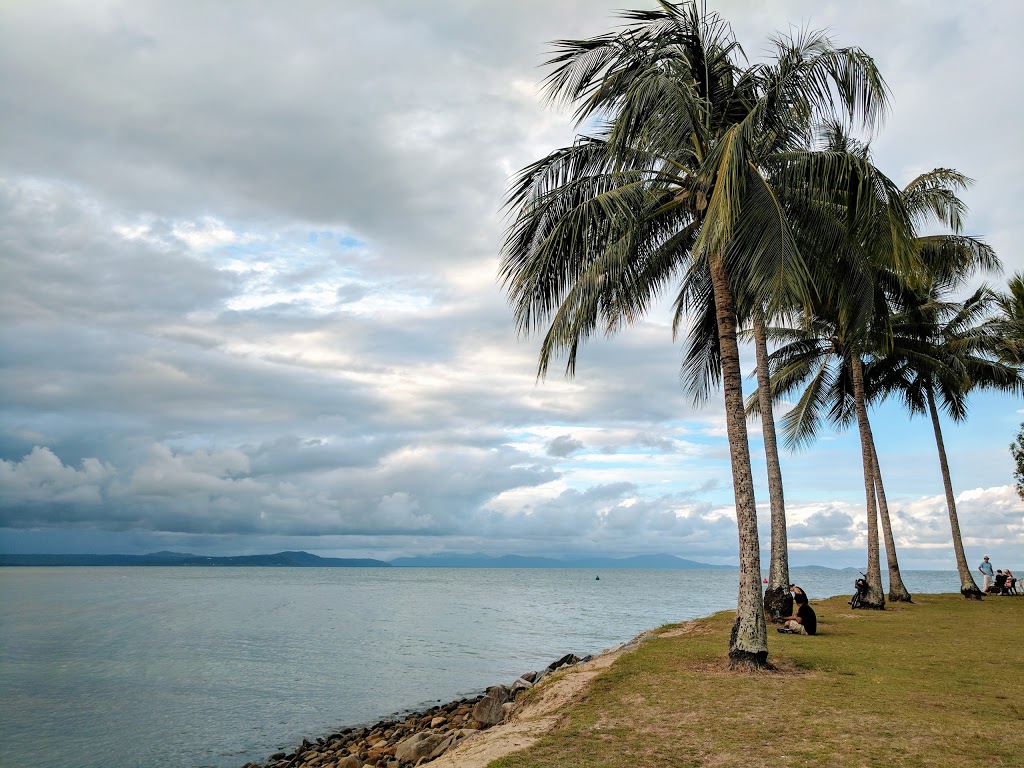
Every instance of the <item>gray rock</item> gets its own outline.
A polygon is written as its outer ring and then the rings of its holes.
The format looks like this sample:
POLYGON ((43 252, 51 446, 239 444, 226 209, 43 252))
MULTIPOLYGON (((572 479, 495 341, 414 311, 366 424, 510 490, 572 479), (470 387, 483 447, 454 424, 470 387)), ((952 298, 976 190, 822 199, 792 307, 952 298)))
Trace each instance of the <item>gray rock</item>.
POLYGON ((539 672, 533 671, 524 674, 519 678, 531 683, 535 683, 537 681, 538 673, 539 672))
POLYGON ((444 738, 441 734, 427 732, 419 732, 405 739, 396 746, 394 758, 401 762, 410 762, 415 763, 424 757, 428 757, 431 753, 444 738))
POLYGON ((485 697, 488 696, 499 700, 503 703, 509 700, 510 696, 510 690, 507 686, 501 685, 496 685, 488 688, 485 693, 485 697))
POLYGON ((430 761, 438 757, 454 745, 457 740, 457 734, 454 732, 450 732, 431 752, 429 756, 430 761))
POLYGON ((503 715, 502 706, 505 702, 505 699, 487 695, 475 705, 472 714, 473 719, 485 726, 495 725, 503 720, 503 715))
POLYGON ((514 682, 510 688, 510 694, 513 699, 520 693, 533 687, 533 682, 520 677, 514 682))

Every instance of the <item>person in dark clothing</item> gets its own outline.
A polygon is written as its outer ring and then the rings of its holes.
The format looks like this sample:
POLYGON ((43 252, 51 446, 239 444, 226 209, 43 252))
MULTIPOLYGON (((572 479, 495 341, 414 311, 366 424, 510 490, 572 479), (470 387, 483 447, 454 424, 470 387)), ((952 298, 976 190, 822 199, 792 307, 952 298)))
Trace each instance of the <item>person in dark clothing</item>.
POLYGON ((781 617, 780 621, 784 622, 784 626, 778 629, 779 633, 810 635, 815 635, 817 622, 814 610, 810 606, 806 594, 800 591, 794 593, 794 601, 798 607, 796 614, 792 616, 781 617))

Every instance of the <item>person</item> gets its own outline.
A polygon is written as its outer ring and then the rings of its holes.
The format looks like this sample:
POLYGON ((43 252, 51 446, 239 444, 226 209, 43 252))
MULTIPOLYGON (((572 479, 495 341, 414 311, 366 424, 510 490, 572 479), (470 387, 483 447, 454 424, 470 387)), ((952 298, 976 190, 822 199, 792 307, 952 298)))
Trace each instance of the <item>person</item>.
POLYGON ((779 621, 784 622, 784 626, 779 628, 778 632, 788 634, 816 635, 816 614, 809 604, 806 594, 801 590, 793 592, 794 601, 798 606, 797 614, 791 616, 781 617, 779 621))
POLYGON ((1016 584, 1017 580, 1009 569, 1004 570, 1006 577, 1005 587, 1008 594, 1017 594, 1016 584))
POLYGON ((993 583, 993 567, 989 560, 989 556, 986 555, 978 569, 984 576, 984 585, 982 591, 988 593, 993 583))
POLYGON ((1008 590, 1006 586, 1007 577, 1002 570, 997 570, 993 585, 995 594, 1008 594, 1008 590))

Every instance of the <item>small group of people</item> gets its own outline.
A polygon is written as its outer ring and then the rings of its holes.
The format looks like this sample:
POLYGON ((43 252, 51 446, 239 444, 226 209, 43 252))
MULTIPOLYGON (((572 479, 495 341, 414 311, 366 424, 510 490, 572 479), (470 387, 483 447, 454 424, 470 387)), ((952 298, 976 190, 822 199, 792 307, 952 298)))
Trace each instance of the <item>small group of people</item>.
POLYGON ((802 588, 790 583, 789 590, 793 596, 793 601, 797 608, 795 614, 788 616, 775 616, 773 621, 784 624, 777 631, 784 634, 815 635, 817 622, 814 610, 810 607, 807 595, 802 588))
POLYGON ((1018 594, 1017 585, 1017 579, 1009 569, 998 569, 994 571, 989 556, 985 555, 978 569, 984 578, 983 592, 990 594, 998 594, 1003 595, 1018 594))

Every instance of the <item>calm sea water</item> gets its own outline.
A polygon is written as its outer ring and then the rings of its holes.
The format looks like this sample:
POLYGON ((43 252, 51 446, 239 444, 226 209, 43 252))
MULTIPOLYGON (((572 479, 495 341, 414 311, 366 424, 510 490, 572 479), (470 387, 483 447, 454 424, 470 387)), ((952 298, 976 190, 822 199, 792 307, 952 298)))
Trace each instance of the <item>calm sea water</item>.
MULTIPOLYGON (((582 656, 616 645, 645 630, 736 606, 737 577, 735 570, 574 570, 434 569, 96 568, 0 568, 0 765, 21 768, 235 767, 348 725, 375 721, 388 715, 481 692, 488 685, 510 681, 571 651, 582 656)), ((796 580, 815 598, 852 592, 853 571, 794 571, 796 580)), ((955 572, 908 571, 903 576, 911 593, 957 592, 960 584, 955 572)))

